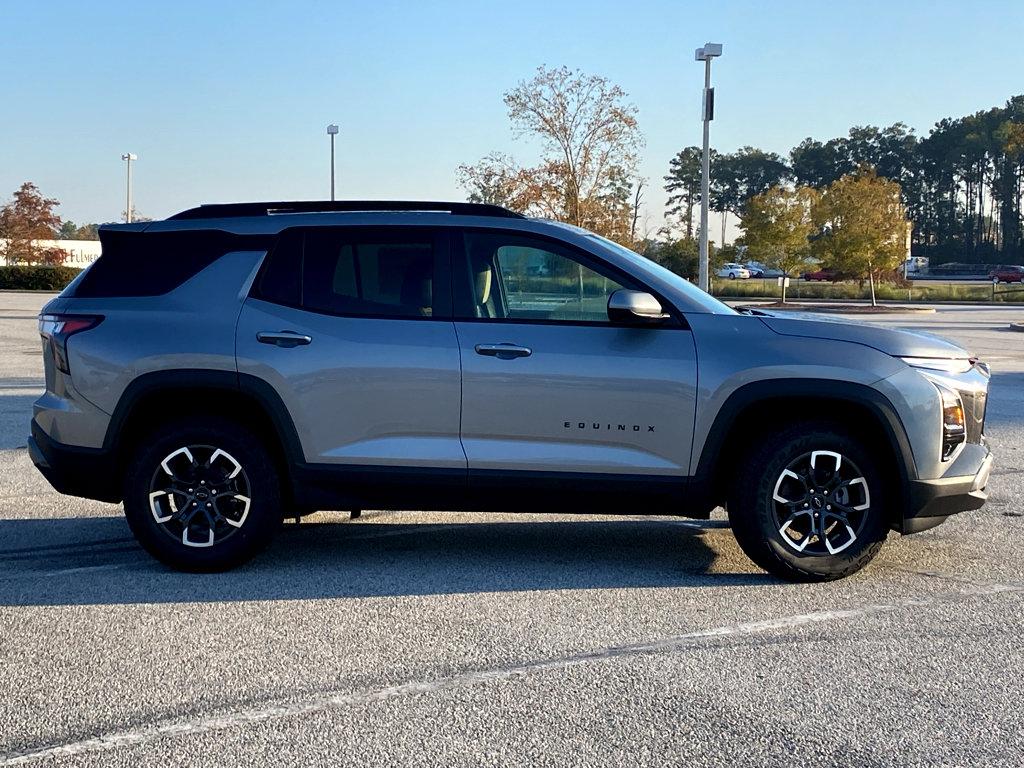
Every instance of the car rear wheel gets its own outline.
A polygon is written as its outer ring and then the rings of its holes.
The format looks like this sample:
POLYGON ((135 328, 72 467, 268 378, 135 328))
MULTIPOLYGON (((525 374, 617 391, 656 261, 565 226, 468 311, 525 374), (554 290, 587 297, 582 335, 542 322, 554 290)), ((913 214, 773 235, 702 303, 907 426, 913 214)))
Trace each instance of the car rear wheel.
POLYGON ((177 570, 202 572, 226 570, 247 561, 270 543, 282 520, 278 472, 258 437, 238 424, 212 417, 186 420, 172 427, 156 430, 142 440, 141 448, 127 470, 123 503, 129 526, 141 545, 158 560, 177 570))
POLYGON ((732 484, 728 502, 729 519, 740 547, 755 563, 775 575, 791 581, 824 581, 842 578, 859 570, 874 558, 887 536, 886 496, 876 464, 867 449, 838 425, 806 424, 766 437, 746 455, 732 484))

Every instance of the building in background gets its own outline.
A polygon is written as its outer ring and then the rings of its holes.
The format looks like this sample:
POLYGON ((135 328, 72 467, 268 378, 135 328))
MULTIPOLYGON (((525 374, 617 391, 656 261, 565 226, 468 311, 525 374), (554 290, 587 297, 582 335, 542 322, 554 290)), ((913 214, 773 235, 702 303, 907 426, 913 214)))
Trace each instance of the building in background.
MULTIPOLYGON (((100 256, 101 250, 101 244, 99 240, 42 240, 35 243, 44 248, 53 248, 60 249, 66 252, 68 256, 64 263, 66 266, 80 268, 86 267, 93 263, 100 256)), ((4 244, 1 239, 0 244, 4 244)))

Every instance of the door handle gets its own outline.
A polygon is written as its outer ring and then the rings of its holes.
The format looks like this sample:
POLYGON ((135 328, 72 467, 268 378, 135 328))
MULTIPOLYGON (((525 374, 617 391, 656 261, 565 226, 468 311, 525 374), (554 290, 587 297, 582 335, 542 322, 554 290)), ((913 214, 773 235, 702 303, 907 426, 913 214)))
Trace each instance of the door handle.
POLYGON ((477 344, 474 349, 479 355, 492 356, 504 360, 510 360, 515 358, 531 356, 532 352, 530 348, 509 343, 502 343, 498 344, 477 344))
POLYGON ((302 334, 292 331, 284 331, 275 332, 258 332, 256 336, 258 342, 266 344, 270 344, 285 348, 293 348, 297 346, 311 344, 312 338, 308 335, 302 334))

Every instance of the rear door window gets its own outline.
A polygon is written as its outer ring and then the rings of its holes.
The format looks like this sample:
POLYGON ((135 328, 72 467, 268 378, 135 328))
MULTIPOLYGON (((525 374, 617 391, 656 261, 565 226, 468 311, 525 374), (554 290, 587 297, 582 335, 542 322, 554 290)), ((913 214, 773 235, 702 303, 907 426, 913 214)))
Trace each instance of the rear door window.
POLYGON ((322 228, 286 231, 261 274, 255 295, 264 300, 299 307, 314 312, 341 316, 425 319, 450 317, 450 290, 446 238, 430 228, 401 228, 322 228))

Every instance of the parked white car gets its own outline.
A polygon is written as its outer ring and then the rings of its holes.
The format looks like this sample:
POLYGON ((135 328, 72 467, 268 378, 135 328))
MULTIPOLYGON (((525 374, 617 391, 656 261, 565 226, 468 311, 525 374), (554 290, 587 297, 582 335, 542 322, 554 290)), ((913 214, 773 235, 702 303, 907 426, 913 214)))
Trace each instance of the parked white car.
POLYGON ((749 270, 741 264, 737 263, 726 263, 717 271, 717 276, 721 278, 738 279, 747 279, 751 277, 749 270))

